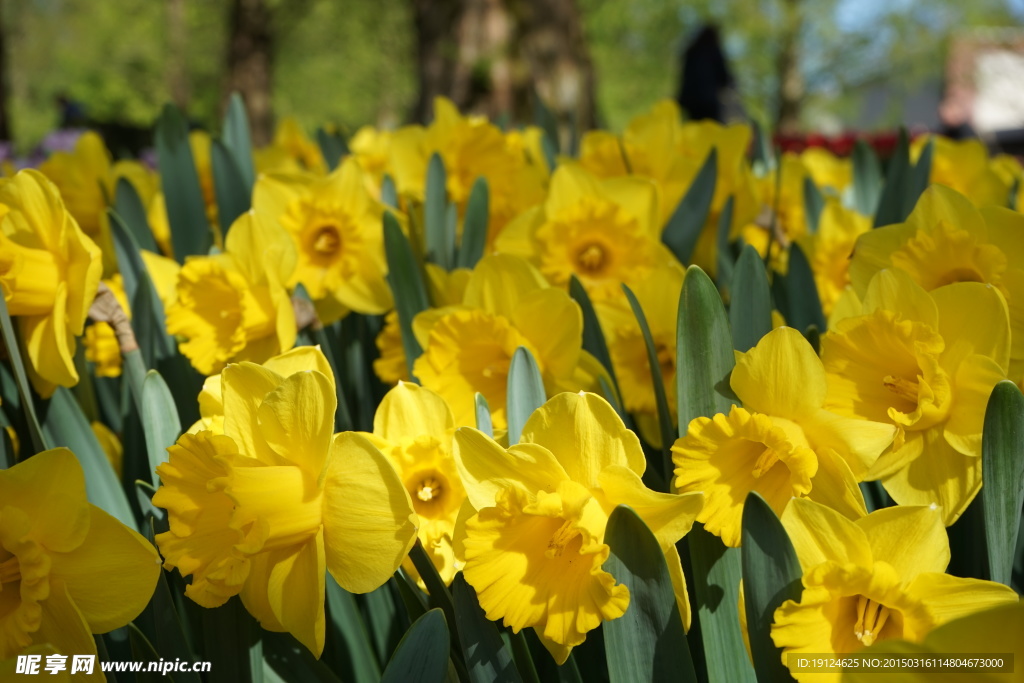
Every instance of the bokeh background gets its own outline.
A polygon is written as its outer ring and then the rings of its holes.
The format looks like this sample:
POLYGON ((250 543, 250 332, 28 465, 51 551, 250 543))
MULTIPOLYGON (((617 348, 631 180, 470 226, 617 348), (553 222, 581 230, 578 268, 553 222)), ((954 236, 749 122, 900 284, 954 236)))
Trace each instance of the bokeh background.
POLYGON ((291 115, 309 130, 330 122, 350 131, 365 123, 386 127, 428 118, 433 95, 447 94, 460 108, 516 123, 531 120, 535 92, 562 121, 584 128, 600 125, 616 130, 659 99, 679 94, 682 53, 708 22, 717 25, 732 81, 727 117, 747 117, 782 132, 836 134, 890 129, 899 124, 934 129, 968 123, 981 134, 1024 128, 1024 95, 1008 84, 1024 82, 1024 0, 475 0, 0 0, 0 139, 12 141, 15 153, 28 154, 60 125, 85 124, 110 130, 130 141, 133 128, 143 137, 164 103, 171 100, 186 110, 194 125, 215 128, 228 92, 240 89, 249 105, 256 144, 267 143, 276 120, 291 115))

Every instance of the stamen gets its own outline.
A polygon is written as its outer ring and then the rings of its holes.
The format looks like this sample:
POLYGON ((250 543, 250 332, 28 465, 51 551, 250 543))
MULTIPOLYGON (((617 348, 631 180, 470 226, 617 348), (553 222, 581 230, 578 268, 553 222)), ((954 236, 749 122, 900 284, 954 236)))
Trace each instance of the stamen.
POLYGON ((869 646, 877 640, 889 617, 890 610, 881 604, 862 595, 858 597, 857 614, 857 620, 854 626, 854 634, 864 645, 869 646))
POLYGON ((576 537, 580 535, 580 531, 572 526, 570 521, 564 521, 558 530, 554 533, 549 541, 547 555, 549 557, 556 557, 561 556, 566 546, 576 537))
POLYGON ((917 402, 919 394, 919 386, 916 380, 907 380, 901 377, 892 375, 887 375, 883 380, 883 385, 890 391, 902 398, 912 402, 917 402))
POLYGON ((759 456, 754 466, 753 475, 755 478, 759 478, 768 472, 773 466, 779 462, 778 454, 773 449, 766 447, 759 456))
POLYGON ((417 497, 420 501, 427 502, 434 500, 442 495, 443 489, 441 484, 434 476, 429 476, 420 482, 417 491, 417 497))
POLYGON ((605 263, 605 251, 599 244, 591 243, 577 255, 578 262, 583 269, 591 273, 594 273, 601 270, 605 263))

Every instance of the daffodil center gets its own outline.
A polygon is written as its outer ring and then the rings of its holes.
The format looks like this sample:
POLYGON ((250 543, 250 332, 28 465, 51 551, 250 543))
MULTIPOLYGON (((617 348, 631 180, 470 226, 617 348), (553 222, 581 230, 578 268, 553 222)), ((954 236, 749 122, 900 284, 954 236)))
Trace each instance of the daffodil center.
POLYGON ((547 557, 558 557, 562 555, 567 545, 581 535, 579 530, 573 526, 567 519, 551 537, 548 544, 548 549, 546 553, 547 557))
POLYGON ((608 257, 603 246, 597 243, 588 243, 577 254, 576 260, 577 264, 581 270, 590 275, 594 275, 603 271, 607 265, 608 257))
POLYGON ((916 404, 919 396, 919 386, 917 380, 909 380, 899 376, 893 375, 888 375, 883 378, 883 385, 891 392, 904 399, 916 404))
POLYGON ((443 494, 444 488, 440 482, 434 476, 428 476, 420 481, 416 492, 416 496, 420 501, 429 502, 438 498, 443 494))
POLYGON ((332 225, 320 226, 314 233, 312 241, 312 248, 315 252, 324 256, 332 256, 338 252, 341 244, 341 239, 338 231, 336 227, 332 225))
POLYGON ((877 640, 890 615, 890 609, 879 603, 862 595, 858 597, 857 612, 857 619, 854 626, 854 635, 866 646, 870 646, 877 640))
POLYGON ((21 577, 20 564, 17 557, 13 555, 6 560, 0 563, 0 586, 20 581, 21 577))
POLYGON ((766 447, 757 458, 752 473, 755 478, 759 478, 772 469, 779 461, 778 455, 774 449, 766 447))

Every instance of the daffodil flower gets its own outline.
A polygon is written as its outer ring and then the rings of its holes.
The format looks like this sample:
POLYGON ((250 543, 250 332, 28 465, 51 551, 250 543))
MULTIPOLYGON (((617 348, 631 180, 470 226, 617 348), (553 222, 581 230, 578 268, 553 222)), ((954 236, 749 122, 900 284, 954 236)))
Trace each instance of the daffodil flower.
POLYGON ((955 283, 926 292, 903 271, 893 269, 880 272, 869 285, 860 316, 844 318, 822 338, 822 359, 828 379, 827 408, 848 417, 887 422, 899 429, 892 449, 877 460, 865 477, 880 480, 895 501, 909 505, 939 504, 948 525, 959 517, 981 487, 981 438, 984 414, 990 392, 997 382, 1006 378, 1010 351, 1010 322, 1005 300, 996 288, 979 283, 955 283))
POLYGON ((0 179, 0 286, 10 315, 17 318, 28 359, 28 373, 35 389, 44 398, 52 395, 57 386, 75 386, 79 378, 74 363, 75 337, 82 334, 90 305, 97 291, 102 273, 101 252, 94 242, 85 234, 65 208, 56 187, 39 172, 25 169, 10 179, 0 179))
POLYGON ((809 259, 823 312, 830 315, 836 302, 850 284, 849 263, 857 238, 871 229, 870 219, 842 206, 838 199, 829 196, 820 215, 818 229, 815 233, 804 235, 795 239, 809 259))
POLYGON ((193 578, 185 593, 203 607, 216 607, 238 594, 248 611, 269 631, 289 631, 318 658, 323 649, 325 629, 325 567, 344 589, 362 594, 381 586, 401 563, 415 539, 416 517, 405 487, 386 458, 366 438, 349 432, 332 437, 336 399, 332 381, 316 370, 299 371, 286 377, 264 367, 244 362, 228 366, 222 374, 224 435, 203 431, 182 436, 157 471, 164 483, 154 496, 153 504, 167 509, 171 530, 156 537, 167 568, 176 568, 193 578))
POLYGON ((282 117, 275 128, 274 137, 270 145, 253 151, 254 162, 257 173, 288 172, 286 173, 308 172, 321 176, 327 174, 327 165, 319 145, 308 137, 295 117, 282 117))
POLYGON ((697 519, 732 548, 739 545, 743 502, 751 491, 757 491, 779 515, 792 497, 809 497, 836 508, 851 518, 865 513, 863 498, 857 483, 892 442, 897 429, 890 424, 846 417, 825 409, 827 386, 824 368, 808 342, 795 329, 784 327, 769 332, 751 351, 737 354, 737 362, 731 376, 731 387, 745 407, 733 406, 731 413, 693 419, 685 435, 672 447, 676 478, 675 485, 679 492, 703 491, 708 502, 697 519))
MULTIPOLYGON (((452 443, 455 426, 451 411, 443 399, 432 391, 411 383, 399 382, 382 400, 375 413, 373 433, 362 434, 388 457, 404 484, 420 521, 418 536, 444 582, 450 584, 457 570, 453 546, 455 523, 466 496, 452 454, 452 443)), ((402 565, 411 576, 420 577, 410 559, 402 565)))
POLYGON ((58 448, 39 453, 6 470, 0 470, 0 662, 11 658, 26 648, 48 644, 61 653, 96 654, 92 633, 105 633, 124 626, 140 614, 152 595, 160 572, 159 559, 153 546, 143 537, 87 501, 84 473, 76 457, 68 449, 58 448))
POLYGON ((354 159, 348 158, 331 174, 320 178, 305 174, 266 174, 259 178, 254 189, 253 206, 280 223, 293 241, 297 254, 297 265, 286 282, 290 288, 301 282, 315 303, 323 322, 334 322, 350 310, 368 314, 383 314, 393 306, 391 293, 385 278, 387 270, 383 244, 382 217, 386 207, 371 197, 366 187, 364 173, 354 159))
POLYGON ((187 258, 177 278, 177 299, 167 311, 167 332, 185 338, 179 348, 198 371, 206 375, 218 373, 228 361, 245 360, 260 362, 294 346, 297 332, 293 307, 284 285, 295 266, 295 251, 287 235, 266 215, 251 210, 238 218, 228 234, 225 253, 187 258))
POLYGON ((930 134, 916 137, 911 144, 910 151, 911 161, 916 164, 928 142, 933 143, 929 182, 949 187, 970 199, 975 206, 1004 206, 1012 183, 1002 177, 990 161, 986 145, 979 139, 954 140, 943 136, 930 134))
POLYGON ((601 567, 610 554, 603 537, 609 516, 618 504, 630 504, 656 535, 665 556, 685 626, 689 626, 690 610, 675 542, 688 532, 704 500, 700 492, 677 495, 652 492, 640 481, 646 464, 638 438, 625 427, 614 410, 598 395, 560 393, 532 414, 524 427, 519 445, 505 449, 476 429, 461 428, 455 434, 455 458, 474 514, 465 523, 463 576, 475 590, 488 619, 501 619, 516 632, 530 626, 560 665, 600 622, 621 617, 629 607, 629 590, 601 567))
MULTIPOLYGON (((799 601, 786 600, 775 612, 770 635, 782 652, 783 666, 789 666, 789 654, 818 653, 849 654, 890 638, 920 642, 932 629, 960 616, 991 607, 1018 602, 1015 591, 995 582, 955 577, 944 573, 950 559, 949 545, 941 514, 934 506, 886 508, 852 521, 824 505, 801 499, 793 499, 781 519, 791 539, 803 572, 803 588, 799 601)), ((839 674, 807 674, 794 668, 790 670, 798 681, 839 681, 839 674)))

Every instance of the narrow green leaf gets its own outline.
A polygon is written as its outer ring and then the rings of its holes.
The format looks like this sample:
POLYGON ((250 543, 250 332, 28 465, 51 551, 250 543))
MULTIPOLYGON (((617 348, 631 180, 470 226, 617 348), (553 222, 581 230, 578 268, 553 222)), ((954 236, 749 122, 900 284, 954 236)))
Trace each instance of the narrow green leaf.
POLYGON ((872 148, 862 140, 858 140, 855 144, 852 157, 854 176, 853 182, 854 200, 854 208, 864 216, 872 216, 876 214, 883 184, 881 169, 877 156, 872 148))
POLYGON ((928 187, 934 152, 934 138, 930 136, 910 174, 908 182, 908 191, 904 198, 903 212, 906 216, 910 215, 920 196, 928 187))
MULTIPOLYGON (((165 331, 165 313, 163 305, 157 294, 141 255, 139 246, 131 232, 117 213, 108 211, 118 264, 123 279, 126 295, 132 306, 133 319, 132 324, 137 336, 142 335, 150 335, 154 341, 154 351, 159 359, 175 354, 175 343, 165 331), (141 281, 149 281, 149 300, 143 303, 137 292, 141 281), (144 310, 137 310, 140 305, 144 306, 144 310)), ((147 357, 149 363, 153 362, 153 358, 147 357)))
POLYGON ((676 380, 677 384, 677 412, 679 436, 684 436, 691 419, 703 416, 709 417, 720 412, 728 412, 735 398, 729 386, 729 376, 735 363, 731 331, 723 303, 712 281, 699 267, 691 266, 686 273, 678 307, 676 380))
POLYGON ((382 180, 381 189, 381 202, 385 205, 393 209, 399 209, 399 202, 397 189, 394 180, 390 174, 385 173, 382 180))
POLYGON ((468 585, 460 571, 453 581, 452 588, 455 611, 465 661, 470 680, 474 683, 491 683, 495 681, 514 683, 522 680, 517 669, 510 651, 504 644, 494 623, 488 620, 478 602, 474 589, 468 585))
POLYGON ((730 195, 726 201, 719 215, 717 230, 717 252, 716 259, 717 269, 716 284, 720 292, 727 294, 730 290, 734 271, 735 257, 730 237, 734 207, 734 196, 730 195))
POLYGON ((380 683, 442 683, 446 678, 448 671, 448 654, 450 646, 449 630, 443 613, 438 608, 429 611, 415 622, 403 637, 383 673, 380 683))
POLYGON ((583 319, 583 339, 582 348, 596 358, 608 373, 617 396, 619 392, 618 384, 607 343, 594 307, 584 287, 575 274, 570 274, 569 291, 570 296, 580 307, 583 319))
POLYGON ((19 347, 13 323, 9 315, 4 296, 0 295, 0 329, 9 360, 11 364, 26 420, 31 441, 33 452, 39 452, 51 446, 44 437, 43 431, 35 409, 32 392, 19 347))
POLYGON ((233 92, 230 97, 224 119, 222 136, 224 142, 240 172, 243 184, 249 195, 255 182, 255 168, 253 158, 251 137, 249 123, 243 100, 239 92, 233 92))
POLYGON ((233 222, 251 207, 251 185, 247 186, 243 173, 229 148, 220 140, 214 140, 211 149, 211 160, 215 194, 218 210, 218 220, 222 234, 226 237, 233 222))
POLYGON ((717 175, 717 149, 713 148, 687 191, 669 219, 662 233, 662 240, 683 264, 690 263, 693 251, 706 222, 714 195, 717 175))
POLYGON ((514 634, 510 629, 506 628, 501 633, 502 638, 511 651, 518 670, 526 683, 540 683, 538 672, 526 638, 526 631, 522 630, 514 634))
POLYGON ((560 140, 558 123, 557 119, 553 113, 547 106, 535 88, 532 95, 534 123, 543 131, 543 138, 547 140, 555 155, 560 152, 560 140))
POLYGON ((165 199, 175 258, 183 263, 186 256, 207 253, 212 243, 212 236, 207 218, 205 205, 188 137, 188 129, 184 118, 174 105, 166 104, 156 124, 155 139, 162 187, 165 199))
POLYGON ((345 155, 349 154, 349 150, 347 142, 344 137, 340 132, 329 133, 323 128, 319 128, 316 133, 317 142, 328 168, 332 171, 336 169, 345 155))
MULTIPOLYGON (((247 611, 238 597, 232 597, 227 603, 217 608, 203 609, 199 611, 202 636, 203 658, 211 663, 211 672, 215 672, 216 680, 229 683, 248 683, 255 675, 252 658, 250 654, 253 649, 262 647, 261 636, 270 634, 261 632, 255 620, 247 611)), ((279 634, 284 638, 296 642, 289 634, 279 634)), ((294 669, 300 668, 292 664, 294 669)), ((304 680, 316 680, 312 678, 304 680)))
POLYGON ((898 143, 890 158, 885 180, 874 221, 874 228, 904 222, 911 211, 924 187, 920 183, 920 177, 915 177, 915 167, 911 166, 909 151, 909 141, 905 129, 901 129, 898 143))
MULTIPOLYGON (((127 627, 133 660, 139 662, 158 662, 161 658, 150 641, 135 624, 130 622, 127 627)), ((136 682, 142 682, 159 681, 163 676, 157 672, 148 672, 148 665, 143 667, 143 670, 136 674, 136 682)))
POLYGON ((436 151, 430 158, 427 169, 424 208, 425 252, 428 260, 441 266, 446 270, 450 270, 454 263, 453 255, 450 250, 454 243, 454 231, 449 235, 448 206, 446 172, 443 161, 436 151))
POLYGON ((429 595, 429 604, 443 610, 449 625, 457 631, 454 603, 450 592, 438 573, 436 568, 424 549, 418 538, 408 554, 425 585, 429 595))
POLYGON ((819 189, 809 174, 804 177, 803 188, 803 194, 805 213, 808 231, 812 234, 816 233, 818 229, 821 214, 824 208, 824 199, 819 189))
MULTIPOLYGON (((260 636, 264 659, 276 673, 287 681, 300 681, 304 683, 341 683, 341 679, 327 667, 324 661, 316 659, 308 649, 288 633, 261 632, 260 636)), ((250 664, 248 670, 254 673, 256 667, 250 664)), ((249 679, 239 678, 239 682, 245 682, 249 679)), ((218 671, 215 664, 211 670, 218 671)), ((221 680, 218 673, 217 682, 221 680)))
POLYGON ((671 447, 675 440, 675 433, 669 408, 661 368, 653 338, 644 313, 639 302, 627 285, 621 284, 633 313, 638 323, 645 344, 650 372, 652 377, 660 431, 662 442, 662 463, 648 462, 649 467, 662 472, 666 482, 671 482, 674 468, 671 456, 671 447))
POLYGON ((772 329, 770 288, 763 261, 755 248, 750 245, 745 245, 736 264, 730 301, 729 314, 731 324, 734 348, 739 351, 747 351, 772 329))
POLYGON ((1017 211, 1018 209, 1018 197, 1021 185, 1020 178, 1018 175, 1013 181, 1009 190, 1006 206, 1012 210, 1017 211))
POLYGON ((132 529, 136 529, 137 525, 126 494, 88 422, 70 391, 64 387, 58 387, 52 398, 44 405, 41 426, 48 447, 67 447, 74 453, 84 471, 88 500, 132 529))
POLYGON ((386 584, 369 593, 357 596, 357 600, 361 603, 362 612, 366 626, 379 662, 386 662, 396 647, 403 631, 408 625, 400 614, 399 606, 393 595, 389 585, 386 584))
POLYGON ((166 383, 158 372, 150 370, 143 379, 141 398, 141 417, 144 428, 149 462, 154 486, 159 485, 159 478, 156 473, 156 467, 167 460, 167 448, 173 445, 181 434, 181 426, 174 400, 166 383))
MULTIPOLYGON (((335 418, 335 428, 338 432, 355 430, 343 387, 346 383, 347 378, 343 377, 340 371, 338 350, 334 341, 331 336, 327 334, 321 323, 317 320, 306 330, 312 339, 313 344, 318 345, 330 365, 334 377, 337 403, 337 408, 335 418)), ((306 301, 312 306, 312 301, 303 283, 297 283, 292 296, 306 301)))
POLYGON ((421 355, 422 350, 412 331, 412 321, 417 314, 429 308, 426 286, 408 241, 394 216, 389 212, 385 212, 383 220, 384 226, 384 240, 388 271, 387 278, 394 297, 409 376, 416 382, 412 369, 414 361, 421 355))
POLYGON ((510 446, 518 443, 522 429, 532 413, 547 400, 543 382, 538 365, 529 350, 524 347, 518 347, 514 353, 508 375, 506 414, 508 426, 508 441, 510 446))
POLYGON ((625 505, 619 505, 608 518, 604 541, 610 548, 610 555, 603 568, 629 589, 630 605, 623 617, 606 622, 603 626, 610 683, 641 681, 667 681, 696 682, 696 675, 664 553, 656 537, 633 509, 625 505))
POLYGON ((486 179, 482 175, 474 181, 467 204, 461 241, 456 258, 456 267, 472 269, 484 254, 487 241, 489 226, 489 187, 486 179))
POLYGON ((745 648, 738 620, 738 591, 741 578, 741 558, 739 549, 726 547, 719 538, 709 533, 696 523, 685 539, 689 542, 697 607, 709 683, 755 683, 756 677, 745 648))
MULTIPOLYGON (((13 444, 9 432, 4 428, 7 424, 0 424, 0 470, 8 469, 15 464, 15 454, 13 444)), ((0 412, 0 417, 2 417, 2 412, 0 412)), ((6 423, 6 419, 2 421, 6 423)))
MULTIPOLYGON (((762 171, 766 172, 775 167, 775 157, 771 143, 771 136, 765 133, 764 127, 758 120, 753 120, 751 124, 752 126, 754 139, 752 147, 753 156, 752 162, 755 166, 759 166, 762 171)), ((759 169, 755 167, 755 172, 759 169)))
POLYGON ((477 429, 483 432, 493 438, 493 427, 489 405, 484 395, 476 391, 475 396, 475 405, 476 425, 477 429))
POLYGON ((338 585, 329 572, 326 579, 327 611, 330 619, 329 624, 328 644, 325 648, 324 657, 332 659, 335 669, 343 679, 357 683, 376 683, 380 680, 381 668, 370 640, 369 634, 354 597, 338 585))
POLYGON ((750 648, 759 683, 779 682, 788 683, 792 681, 788 668, 782 665, 781 651, 771 639, 770 633, 774 612, 787 600, 799 601, 802 589, 801 581, 802 571, 790 539, 776 514, 758 493, 752 492, 747 495, 742 514, 742 543, 741 550, 744 599, 750 648))
POLYGON ((160 253, 149 224, 146 210, 134 186, 127 178, 121 177, 116 183, 114 210, 120 216, 140 247, 156 253, 160 253))
POLYGON ((783 312, 788 325, 803 332, 813 325, 820 331, 826 330, 826 323, 812 269, 801 247, 795 242, 790 245, 787 275, 784 279, 786 294, 785 298, 786 308, 783 312))
POLYGON ((986 545, 990 579, 1009 586, 1012 578, 1015 551, 1021 520, 1021 511, 1024 506, 1024 396, 1013 382, 1004 380, 996 385, 989 399, 985 415, 982 442, 982 485, 981 496, 984 524, 984 537, 986 545))
POLYGON ((414 621, 424 614, 429 608, 427 596, 400 566, 389 581, 393 581, 399 595, 409 617, 410 621, 414 621))

